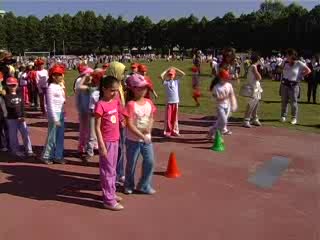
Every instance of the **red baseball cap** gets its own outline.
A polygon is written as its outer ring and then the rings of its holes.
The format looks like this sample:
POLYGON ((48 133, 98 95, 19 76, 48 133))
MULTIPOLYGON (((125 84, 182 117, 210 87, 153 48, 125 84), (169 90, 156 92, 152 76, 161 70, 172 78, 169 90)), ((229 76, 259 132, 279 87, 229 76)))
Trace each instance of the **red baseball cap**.
POLYGON ((51 74, 49 75, 58 74, 64 74, 65 72, 65 67, 61 65, 57 64, 55 65, 51 68, 49 72, 51 74))
POLYGON ((41 59, 38 59, 35 61, 35 65, 38 66, 44 65, 45 62, 41 59))
POLYGON ((18 85, 18 80, 17 79, 13 77, 9 77, 8 79, 7 77, 6 84, 9 85, 18 85))
POLYGON ((176 73, 176 70, 172 68, 168 70, 167 74, 170 75, 174 75, 175 77, 176 73))
POLYGON ((220 69, 219 76, 220 78, 224 80, 229 80, 230 79, 230 75, 228 71, 224 69, 222 69, 221 71, 220 69))
POLYGON ((143 72, 143 73, 148 71, 148 69, 146 65, 140 64, 138 66, 138 70, 139 72, 143 72))
POLYGON ((134 68, 138 68, 139 66, 139 64, 137 63, 132 63, 131 65, 131 69, 134 68))

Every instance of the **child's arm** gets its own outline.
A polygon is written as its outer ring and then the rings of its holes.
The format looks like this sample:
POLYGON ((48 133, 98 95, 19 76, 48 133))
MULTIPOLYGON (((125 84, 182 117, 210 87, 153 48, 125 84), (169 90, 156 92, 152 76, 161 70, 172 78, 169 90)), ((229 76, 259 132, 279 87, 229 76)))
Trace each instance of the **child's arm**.
POLYGON ((160 77, 164 82, 165 79, 164 78, 167 73, 172 67, 167 68, 164 72, 161 73, 160 77))
POLYGON ((7 111, 4 99, 0 96, 0 107, 1 107, 4 118, 8 117, 7 116, 7 111))
POLYGON ((86 82, 88 78, 88 76, 84 76, 80 81, 79 85, 79 89, 77 90, 88 90, 89 88, 89 86, 85 84, 85 80, 86 82))
POLYGON ((178 74, 179 72, 181 76, 185 76, 186 74, 181 70, 175 67, 170 67, 174 69, 175 69, 178 74))
POLYGON ((103 139, 101 131, 101 116, 96 114, 95 125, 95 129, 98 143, 100 154, 100 155, 104 157, 107 157, 107 150, 104 142, 103 139))

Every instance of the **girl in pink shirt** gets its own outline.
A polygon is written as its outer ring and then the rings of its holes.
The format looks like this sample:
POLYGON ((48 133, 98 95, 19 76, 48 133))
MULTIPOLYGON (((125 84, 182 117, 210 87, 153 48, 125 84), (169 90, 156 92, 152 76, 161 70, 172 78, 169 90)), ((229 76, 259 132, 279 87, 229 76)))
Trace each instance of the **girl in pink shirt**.
POLYGON ((124 115, 127 117, 127 134, 126 151, 127 161, 125 175, 124 194, 131 194, 135 188, 135 169, 140 153, 143 157, 142 170, 142 175, 136 189, 144 194, 153 194, 156 192, 151 186, 154 164, 154 155, 153 146, 151 140, 151 132, 153 124, 153 116, 156 110, 154 105, 150 99, 146 99, 145 96, 149 87, 148 83, 143 76, 136 74, 132 74, 127 80, 130 87, 133 93, 133 100, 128 102, 126 108, 124 115))
POLYGON ((122 121, 121 114, 121 105, 118 96, 120 82, 114 77, 108 76, 102 79, 101 87, 102 85, 100 96, 102 96, 100 101, 96 104, 95 113, 95 128, 99 146, 100 160, 99 162, 101 185, 103 195, 104 207, 111 210, 118 211, 125 208, 119 203, 122 199, 116 195, 116 171, 120 134, 120 121, 122 121))

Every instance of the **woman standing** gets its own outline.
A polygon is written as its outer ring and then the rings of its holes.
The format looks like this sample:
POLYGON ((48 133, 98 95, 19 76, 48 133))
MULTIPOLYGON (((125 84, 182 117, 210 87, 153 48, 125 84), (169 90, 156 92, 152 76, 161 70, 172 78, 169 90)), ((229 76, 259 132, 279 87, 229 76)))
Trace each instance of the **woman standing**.
POLYGON ((300 80, 301 76, 305 77, 307 75, 311 73, 311 71, 306 64, 298 60, 298 55, 296 51, 292 49, 287 49, 287 55, 286 60, 282 66, 283 70, 282 69, 283 76, 280 87, 280 91, 282 104, 281 109, 281 117, 280 121, 285 122, 287 118, 287 114, 288 110, 287 107, 290 100, 291 106, 291 113, 292 117, 291 124, 295 125, 297 123, 298 107, 298 99, 300 96, 300 80))

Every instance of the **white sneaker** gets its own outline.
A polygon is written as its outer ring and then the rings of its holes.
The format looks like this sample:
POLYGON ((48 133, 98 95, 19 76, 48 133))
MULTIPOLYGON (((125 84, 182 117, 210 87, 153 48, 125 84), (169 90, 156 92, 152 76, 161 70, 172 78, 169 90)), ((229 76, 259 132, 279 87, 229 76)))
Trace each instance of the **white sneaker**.
POLYGON ((297 123, 297 119, 295 118, 293 118, 291 122, 292 125, 296 125, 297 123))
POLYGON ((16 156, 21 158, 26 156, 25 155, 23 152, 16 152, 15 154, 16 156))
POLYGON ((261 122, 257 119, 255 120, 251 123, 255 126, 262 126, 261 122))
POLYGON ((246 128, 252 128, 252 127, 249 121, 244 121, 242 126, 246 128))
POLYGON ((280 122, 284 123, 285 121, 286 123, 286 118, 285 117, 281 117, 280 122))
POLYGON ((5 147, 3 148, 2 149, 1 147, 0 152, 7 152, 9 150, 5 147))

